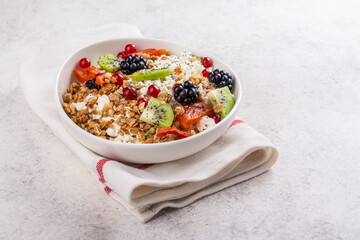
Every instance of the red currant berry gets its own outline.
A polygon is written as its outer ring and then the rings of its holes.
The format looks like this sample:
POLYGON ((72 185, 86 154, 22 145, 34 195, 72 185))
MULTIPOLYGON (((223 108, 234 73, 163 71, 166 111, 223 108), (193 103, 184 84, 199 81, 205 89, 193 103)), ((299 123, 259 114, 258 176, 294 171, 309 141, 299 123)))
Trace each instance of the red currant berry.
POLYGON ((86 58, 82 58, 81 60, 80 58, 79 65, 81 68, 86 68, 91 66, 91 62, 90 59, 86 58))
POLYGON ((148 91, 149 95, 155 98, 157 98, 158 94, 160 93, 160 89, 156 86, 155 85, 151 85, 148 87, 148 91))
POLYGON ((135 45, 133 44, 127 44, 125 47, 125 53, 127 54, 131 54, 136 52, 137 51, 135 45))
POLYGON ((214 119, 214 120, 216 124, 220 122, 221 121, 221 117, 219 115, 215 115, 211 117, 214 119))
POLYGON ((124 52, 119 52, 117 56, 118 57, 124 59, 129 55, 124 52))
POLYGON ((116 73, 111 76, 115 78, 117 82, 116 81, 115 85, 120 86, 124 85, 123 84, 124 77, 120 74, 118 73, 116 73))
POLYGON ((135 100, 137 97, 137 92, 135 88, 131 87, 127 87, 123 89, 123 94, 126 99, 131 100, 135 100))
POLYGON ((144 107, 146 107, 148 103, 147 99, 143 98, 140 98, 137 102, 137 104, 138 106, 143 103, 145 103, 144 107))
POLYGON ((207 77, 209 73, 210 72, 206 69, 205 68, 202 72, 203 77, 207 77))
POLYGON ((212 60, 210 58, 206 57, 204 57, 202 61, 202 65, 206 68, 208 68, 212 66, 212 60))

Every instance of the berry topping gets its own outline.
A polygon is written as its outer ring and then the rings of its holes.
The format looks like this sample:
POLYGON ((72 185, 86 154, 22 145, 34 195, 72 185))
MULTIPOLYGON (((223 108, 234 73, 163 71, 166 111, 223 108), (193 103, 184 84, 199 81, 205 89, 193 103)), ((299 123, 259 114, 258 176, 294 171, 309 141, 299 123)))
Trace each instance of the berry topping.
POLYGON ((183 105, 190 105, 188 104, 193 103, 197 102, 199 96, 199 92, 197 87, 193 85, 193 83, 189 81, 185 81, 183 84, 179 84, 174 87, 174 99, 183 105))
POLYGON ((160 93, 160 89, 156 86, 155 85, 151 85, 148 87, 148 91, 149 95, 155 98, 157 98, 158 94, 160 93))
POLYGON ((210 72, 206 69, 205 68, 202 72, 203 77, 207 77, 209 73, 210 72))
POLYGON ((131 87, 127 87, 123 89, 123 94, 126 99, 131 100, 135 100, 137 97, 137 92, 135 88, 131 87))
POLYGON ((215 115, 211 117, 214 119, 214 120, 216 124, 220 122, 221 121, 221 117, 220 116, 215 114, 215 115))
POLYGON ((137 104, 138 106, 142 104, 143 103, 145 103, 144 107, 146 107, 148 103, 148 100, 144 98, 140 98, 137 102, 137 104))
POLYGON ((115 85, 120 86, 124 85, 123 84, 124 77, 120 74, 118 73, 116 73, 111 76, 115 78, 117 82, 116 81, 115 85))
POLYGON ((127 54, 123 51, 124 52, 119 52, 117 55, 117 57, 124 59, 129 55, 127 54))
POLYGON ((95 83, 95 79, 91 79, 91 80, 85 82, 85 86, 89 89, 100 89, 100 86, 95 83))
POLYGON ((129 75, 133 73, 142 69, 147 69, 147 64, 145 59, 140 56, 134 55, 129 55, 120 63, 121 70, 124 74, 129 75))
POLYGON ((233 82, 231 74, 223 70, 215 69, 214 71, 209 73, 208 76, 207 75, 209 81, 216 84, 217 86, 221 88, 222 87, 228 86, 229 89, 232 90, 234 82, 233 82))
POLYGON ((212 60, 210 58, 206 57, 204 57, 202 61, 202 65, 206 68, 208 68, 212 66, 212 60))
POLYGON ((125 53, 127 54, 131 54, 136 52, 137 51, 135 45, 133 44, 127 44, 125 47, 125 53))
POLYGON ((82 58, 81 60, 80 58, 79 65, 81 68, 87 68, 91 66, 91 62, 90 59, 86 58, 82 58))

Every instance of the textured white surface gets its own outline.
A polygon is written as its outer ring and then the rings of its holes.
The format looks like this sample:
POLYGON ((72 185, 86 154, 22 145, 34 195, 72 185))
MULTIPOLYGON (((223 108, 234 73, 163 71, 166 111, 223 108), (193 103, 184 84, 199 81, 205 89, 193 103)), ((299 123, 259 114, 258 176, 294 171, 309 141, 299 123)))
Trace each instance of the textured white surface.
POLYGON ((201 239, 360 239, 360 233, 360 143, 360 80, 360 8, 357 1, 217 1, 212 3, 204 0, 191 4, 187 1, 175 1, 170 5, 165 1, 104 1, 100 2, 82 1, 5 1, 0 1, 0 151, 2 156, 0 170, 0 239, 201 239), (280 158, 273 170, 257 178, 205 198, 179 210, 170 210, 147 224, 141 224, 117 203, 107 196, 102 188, 81 163, 28 108, 17 81, 17 69, 22 60, 39 51, 63 33, 93 26, 98 26, 115 21, 120 21, 137 24, 145 36, 172 40, 213 53, 231 65, 242 79, 244 92, 240 117, 269 137, 280 149, 280 158))

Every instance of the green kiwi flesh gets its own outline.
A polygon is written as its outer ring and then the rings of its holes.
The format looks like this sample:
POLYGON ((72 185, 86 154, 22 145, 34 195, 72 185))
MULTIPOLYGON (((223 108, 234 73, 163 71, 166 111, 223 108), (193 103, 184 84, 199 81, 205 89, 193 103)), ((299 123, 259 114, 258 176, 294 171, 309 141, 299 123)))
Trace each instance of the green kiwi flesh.
POLYGON ((111 54, 106 54, 108 55, 103 56, 98 60, 98 64, 101 68, 107 72, 114 72, 120 69, 120 65, 121 59, 111 54))
POLYGON ((132 79, 132 80, 136 81, 153 80, 161 78, 165 78, 165 77, 170 75, 171 73, 170 69, 169 68, 166 68, 162 69, 151 69, 143 70, 136 72, 131 75, 132 79))
POLYGON ((207 94, 209 100, 212 106, 214 106, 219 103, 223 105, 223 109, 220 113, 220 115, 222 119, 226 117, 230 112, 235 104, 234 99, 228 87, 226 85, 225 87, 216 89, 211 91, 207 94))
POLYGON ((145 109, 140 117, 140 120, 159 127, 161 128, 166 127, 168 127, 172 125, 174 118, 174 114, 170 104, 166 103, 163 102, 157 99, 152 97, 148 103, 147 107, 145 109))

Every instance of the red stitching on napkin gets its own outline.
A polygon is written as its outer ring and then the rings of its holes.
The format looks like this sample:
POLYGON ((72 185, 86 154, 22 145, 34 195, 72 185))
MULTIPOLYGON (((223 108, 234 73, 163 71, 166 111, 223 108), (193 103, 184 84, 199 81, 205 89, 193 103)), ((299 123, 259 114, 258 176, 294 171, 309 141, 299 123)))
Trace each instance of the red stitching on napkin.
POLYGON ((112 191, 112 189, 111 189, 107 186, 106 185, 104 189, 107 194, 110 194, 112 191))
POLYGON ((105 183, 106 182, 104 178, 103 171, 104 164, 108 161, 111 161, 107 159, 101 159, 97 164, 96 168, 99 175, 100 176, 99 181, 103 183, 105 183))
POLYGON ((148 168, 154 165, 155 164, 143 164, 145 165, 136 166, 135 168, 143 170, 148 168))
POLYGON ((229 128, 231 128, 231 127, 240 123, 244 123, 244 121, 237 119, 235 120, 231 123, 231 124, 229 128))

